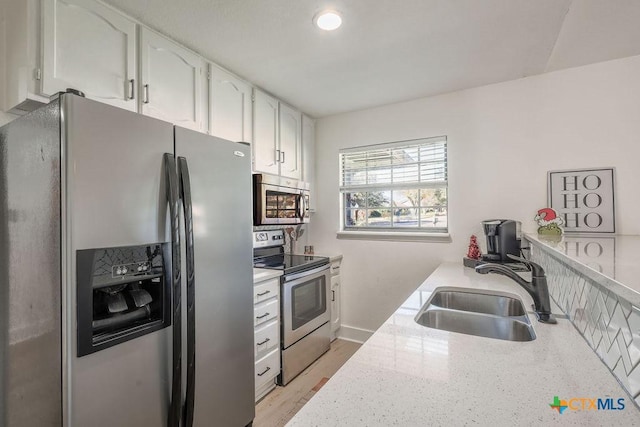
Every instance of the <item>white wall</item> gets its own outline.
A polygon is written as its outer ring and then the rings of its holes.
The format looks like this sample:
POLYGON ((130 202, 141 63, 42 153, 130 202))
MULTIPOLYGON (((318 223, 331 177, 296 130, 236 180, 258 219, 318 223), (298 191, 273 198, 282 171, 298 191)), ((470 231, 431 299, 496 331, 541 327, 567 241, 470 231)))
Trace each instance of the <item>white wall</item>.
POLYGON ((612 166, 616 168, 617 190, 616 194, 617 230, 620 234, 640 234, 640 132, 640 56, 628 58, 422 99, 324 118, 317 121, 317 210, 312 219, 309 243, 315 245, 317 253, 343 253, 342 317, 346 333, 352 328, 375 330, 434 269, 443 260, 459 261, 466 252, 470 234, 482 235, 480 221, 490 218, 508 218, 522 220, 524 231, 535 231, 533 218, 536 211, 546 205, 546 174, 549 170, 612 166), (402 242, 339 240, 335 237, 339 226, 338 153, 339 148, 441 135, 448 136, 449 168, 449 220, 452 243, 402 242))

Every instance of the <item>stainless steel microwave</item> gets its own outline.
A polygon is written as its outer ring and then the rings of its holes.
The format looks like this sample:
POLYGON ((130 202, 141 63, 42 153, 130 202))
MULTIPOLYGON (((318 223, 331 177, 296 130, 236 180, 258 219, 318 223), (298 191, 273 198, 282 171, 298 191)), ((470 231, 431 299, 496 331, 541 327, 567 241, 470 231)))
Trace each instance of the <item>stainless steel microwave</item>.
POLYGON ((254 221, 255 226, 263 225, 300 224, 309 222, 309 184, 299 181, 282 177, 264 174, 253 174, 253 183, 254 221))

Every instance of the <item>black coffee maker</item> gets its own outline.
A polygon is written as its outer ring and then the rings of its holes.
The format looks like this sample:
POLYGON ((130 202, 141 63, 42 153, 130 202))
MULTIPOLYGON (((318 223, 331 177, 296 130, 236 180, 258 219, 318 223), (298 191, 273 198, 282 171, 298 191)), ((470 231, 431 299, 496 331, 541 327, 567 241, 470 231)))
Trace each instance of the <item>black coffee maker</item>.
POLYGON ((487 248, 487 253, 482 256, 483 261, 496 262, 515 262, 506 255, 510 254, 516 256, 520 256, 520 248, 521 240, 520 223, 514 220, 498 219, 486 220, 481 222, 485 233, 487 248))

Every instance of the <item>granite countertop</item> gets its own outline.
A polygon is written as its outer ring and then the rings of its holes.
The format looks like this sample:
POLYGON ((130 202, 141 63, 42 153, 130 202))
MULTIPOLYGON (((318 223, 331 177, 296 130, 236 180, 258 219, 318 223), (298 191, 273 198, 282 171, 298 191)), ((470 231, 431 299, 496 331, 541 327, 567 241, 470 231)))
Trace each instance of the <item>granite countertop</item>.
POLYGON ((640 236, 624 235, 584 235, 576 234, 556 236, 547 236, 530 233, 525 233, 524 237, 531 242, 538 245, 578 271, 607 288, 636 306, 640 306, 640 236))
POLYGON ((261 282, 273 278, 281 276, 283 274, 282 270, 269 269, 259 268, 253 268, 253 279, 254 283, 261 282))
MULTIPOLYGON (((626 393, 568 320, 559 316, 557 325, 537 323, 534 313, 528 313, 538 338, 530 342, 513 342, 449 332, 420 326, 413 319, 436 287, 451 286, 497 290, 518 295, 529 308, 532 303, 530 296, 512 280, 498 275, 480 275, 458 263, 444 263, 423 283, 295 416, 287 426, 357 426, 474 425, 539 425, 544 424, 573 425, 640 425, 640 412, 626 393), (551 408, 555 396, 567 401, 573 398, 603 398, 624 399, 625 410, 566 410, 561 414, 551 408)), ((554 313, 561 314, 559 308, 554 305, 554 313)))

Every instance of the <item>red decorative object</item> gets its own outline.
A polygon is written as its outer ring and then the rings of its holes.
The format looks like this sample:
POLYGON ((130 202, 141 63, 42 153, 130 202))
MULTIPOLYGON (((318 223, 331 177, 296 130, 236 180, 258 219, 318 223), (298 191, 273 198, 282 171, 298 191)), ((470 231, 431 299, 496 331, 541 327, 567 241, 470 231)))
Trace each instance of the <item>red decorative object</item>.
POLYGON ((477 237, 473 234, 470 238, 470 242, 467 255, 468 258, 478 260, 481 258, 481 252, 478 245, 477 241, 477 237))

